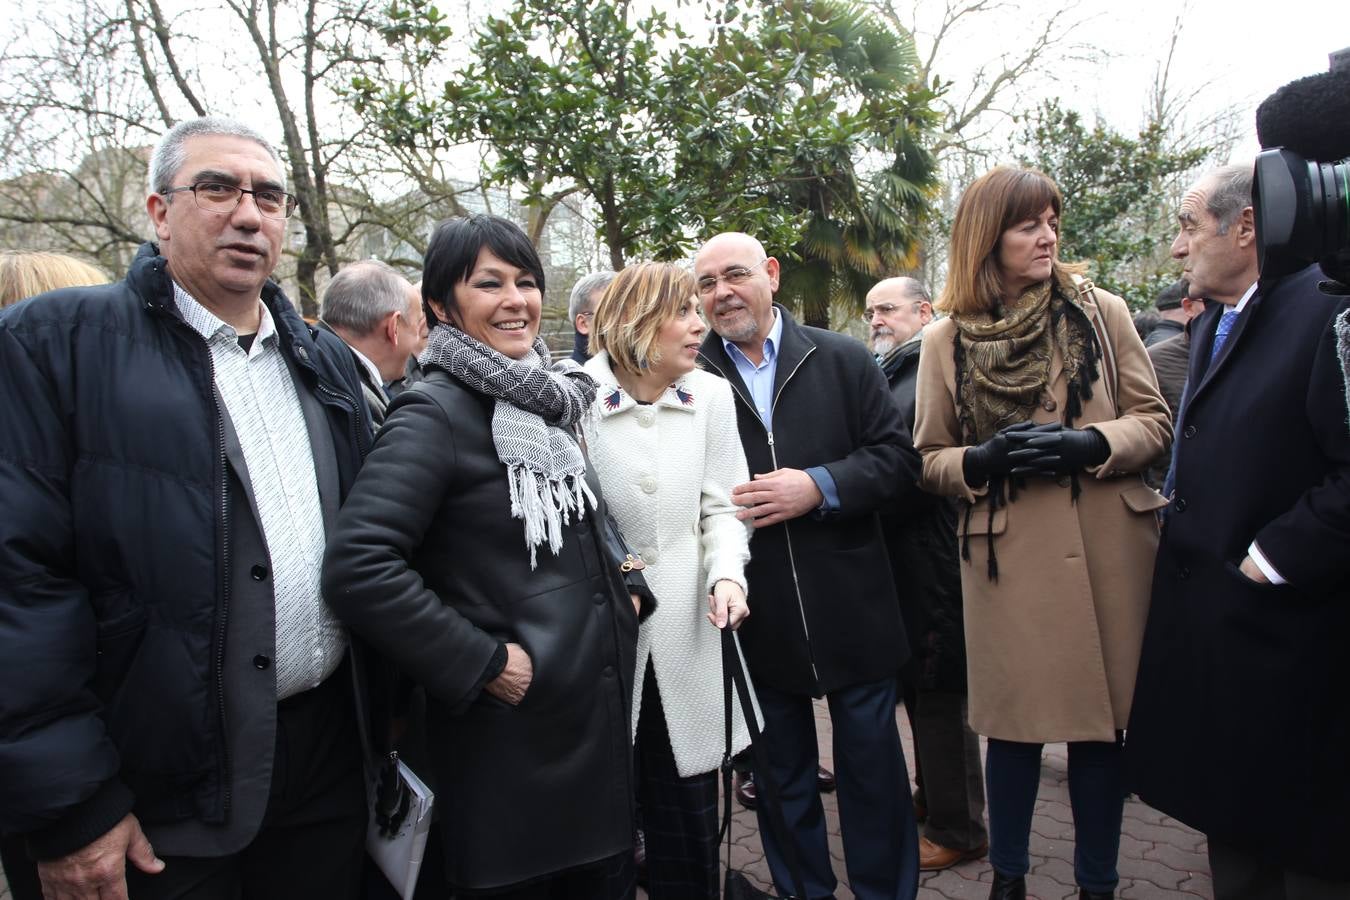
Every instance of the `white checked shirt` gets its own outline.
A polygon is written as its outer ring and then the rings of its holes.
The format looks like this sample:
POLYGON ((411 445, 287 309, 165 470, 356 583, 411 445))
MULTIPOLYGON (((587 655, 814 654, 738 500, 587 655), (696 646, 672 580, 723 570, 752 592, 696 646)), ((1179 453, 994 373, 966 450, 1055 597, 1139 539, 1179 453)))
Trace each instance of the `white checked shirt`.
POLYGON ((282 353, 272 315, 262 303, 259 330, 248 352, 239 345, 237 331, 214 315, 175 283, 175 301, 186 323, 206 340, 212 357, 215 382, 241 446, 271 563, 276 629, 275 670, 279 700, 316 686, 338 666, 345 650, 345 634, 321 595, 321 566, 325 543, 324 523, 308 430, 295 385, 282 353))

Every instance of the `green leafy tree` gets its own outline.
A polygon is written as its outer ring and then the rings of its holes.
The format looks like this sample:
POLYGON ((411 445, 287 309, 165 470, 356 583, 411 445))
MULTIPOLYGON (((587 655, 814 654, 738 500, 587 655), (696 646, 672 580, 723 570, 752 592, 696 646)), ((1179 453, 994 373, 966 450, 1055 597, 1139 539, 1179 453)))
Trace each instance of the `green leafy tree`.
POLYGON ((1160 286, 1175 277, 1170 266, 1158 266, 1157 247, 1172 240, 1170 209, 1170 198, 1160 186, 1193 169, 1209 155, 1206 146, 1174 151, 1166 148, 1164 128, 1150 123, 1134 139, 1121 134, 1099 122, 1089 127, 1077 112, 1064 109, 1058 101, 1046 101, 1028 117, 1022 139, 1025 148, 1020 162, 1044 171, 1057 182, 1065 198, 1059 253, 1062 259, 1088 261, 1094 282, 1125 298, 1136 310, 1150 305, 1160 286))
MULTIPOLYGON (((659 11, 638 16, 628 0, 596 3, 579 0, 518 0, 510 13, 487 19, 471 49, 472 59, 435 97, 410 91, 408 85, 369 78, 352 83, 356 108, 393 142, 481 141, 489 180, 519 189, 528 215, 527 230, 537 240, 556 205, 578 194, 597 209, 597 230, 616 269, 637 254, 661 258, 685 257, 698 237, 730 228, 753 232, 769 247, 786 249, 785 298, 809 299, 807 319, 823 324, 830 298, 859 298, 870 283, 902 266, 909 254, 933 184, 932 163, 924 148, 931 96, 913 84, 913 43, 842 0, 795 0, 746 8, 682 5, 674 15, 659 11), (706 15, 697 39, 687 23, 694 9, 706 15)), ((422 8, 398 0, 387 25, 398 41, 434 41, 443 24, 422 8)))

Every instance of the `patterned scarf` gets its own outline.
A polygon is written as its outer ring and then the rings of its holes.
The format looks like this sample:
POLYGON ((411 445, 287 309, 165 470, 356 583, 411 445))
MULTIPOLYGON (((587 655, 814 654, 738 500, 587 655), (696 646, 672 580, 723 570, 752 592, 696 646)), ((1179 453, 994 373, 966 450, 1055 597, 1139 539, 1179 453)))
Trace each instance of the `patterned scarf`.
POLYGON ((597 503, 585 480, 585 458, 571 431, 590 407, 597 390, 596 382, 569 359, 545 366, 550 354, 542 339, 536 339, 533 348, 517 361, 505 356, 447 323, 440 323, 431 332, 419 362, 440 367, 477 392, 496 399, 492 422, 492 437, 500 461, 507 467, 512 517, 522 519, 532 570, 537 565, 537 547, 546 539, 555 557, 562 548, 562 529, 574 511, 580 520, 585 512, 584 498, 594 509, 597 503))
POLYGON ((1082 415, 1083 403, 1092 397, 1091 384, 1098 374, 1099 353, 1090 321, 1076 298, 1078 292, 1071 282, 1048 280, 1027 289, 1009 305, 990 314, 951 316, 957 329, 955 345, 958 414, 967 441, 978 445, 1006 427, 1030 419, 1048 389, 1054 349, 1059 349, 1068 383, 1068 396, 1063 421, 1066 426, 1082 415))
MULTIPOLYGON (((1055 349, 1061 354, 1068 393, 1062 421, 1066 427, 1082 416, 1084 403, 1092 397, 1092 384, 1098 377, 1100 355, 1093 326, 1081 304, 1078 288, 1066 274, 1030 287, 1009 305, 986 314, 951 316, 957 329, 954 344, 958 416, 967 444, 980 444, 1008 426, 1029 420, 1050 389, 1050 373, 1055 349)), ((987 570, 990 581, 998 580, 998 564, 994 547, 993 520, 997 509, 1016 499, 1016 480, 997 476, 991 479, 988 495, 987 570)), ((1077 472, 1070 475, 1071 499, 1076 500, 1080 491, 1077 472)), ((968 528, 960 549, 963 560, 970 561, 968 528)), ((969 505, 965 512, 967 527, 975 506, 969 505)))

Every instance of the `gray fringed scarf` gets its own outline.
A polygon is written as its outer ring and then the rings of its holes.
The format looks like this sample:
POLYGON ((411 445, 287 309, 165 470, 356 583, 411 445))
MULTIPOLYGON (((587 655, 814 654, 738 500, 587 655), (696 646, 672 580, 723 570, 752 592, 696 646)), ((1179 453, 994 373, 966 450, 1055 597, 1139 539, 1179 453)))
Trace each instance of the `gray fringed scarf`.
POLYGON ((1345 310, 1335 321, 1334 327, 1338 338, 1338 351, 1341 363, 1344 383, 1345 383, 1347 408, 1350 408, 1350 310, 1345 310))
POLYGON ((537 338, 532 349, 519 360, 512 360, 450 325, 441 322, 431 332, 419 361, 444 369, 473 390, 496 399, 492 422, 492 437, 500 461, 508 468, 512 517, 522 519, 533 570, 537 563, 537 547, 546 540, 556 557, 562 546, 562 529, 574 511, 579 521, 584 516, 586 500, 594 509, 597 503, 586 482, 584 455, 570 431, 590 407, 597 390, 596 382, 569 359, 545 366, 550 354, 543 340, 537 338))

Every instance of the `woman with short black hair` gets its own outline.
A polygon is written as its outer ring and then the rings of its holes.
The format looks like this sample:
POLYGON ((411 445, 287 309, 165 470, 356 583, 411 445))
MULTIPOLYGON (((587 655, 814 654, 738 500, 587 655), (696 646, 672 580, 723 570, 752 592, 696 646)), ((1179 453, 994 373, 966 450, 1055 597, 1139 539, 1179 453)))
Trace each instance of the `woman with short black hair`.
POLYGON ((525 235, 514 224, 490 215, 442 222, 430 239, 422 287, 431 331, 421 360, 426 377, 397 398, 343 509, 325 559, 325 598, 350 627, 426 688, 429 754, 437 781, 449 881, 457 896, 626 898, 632 894, 633 794, 629 712, 639 607, 652 605, 637 565, 606 526, 605 506, 574 434, 595 393, 595 382, 568 360, 553 366, 538 334, 544 285, 543 265, 525 235))

